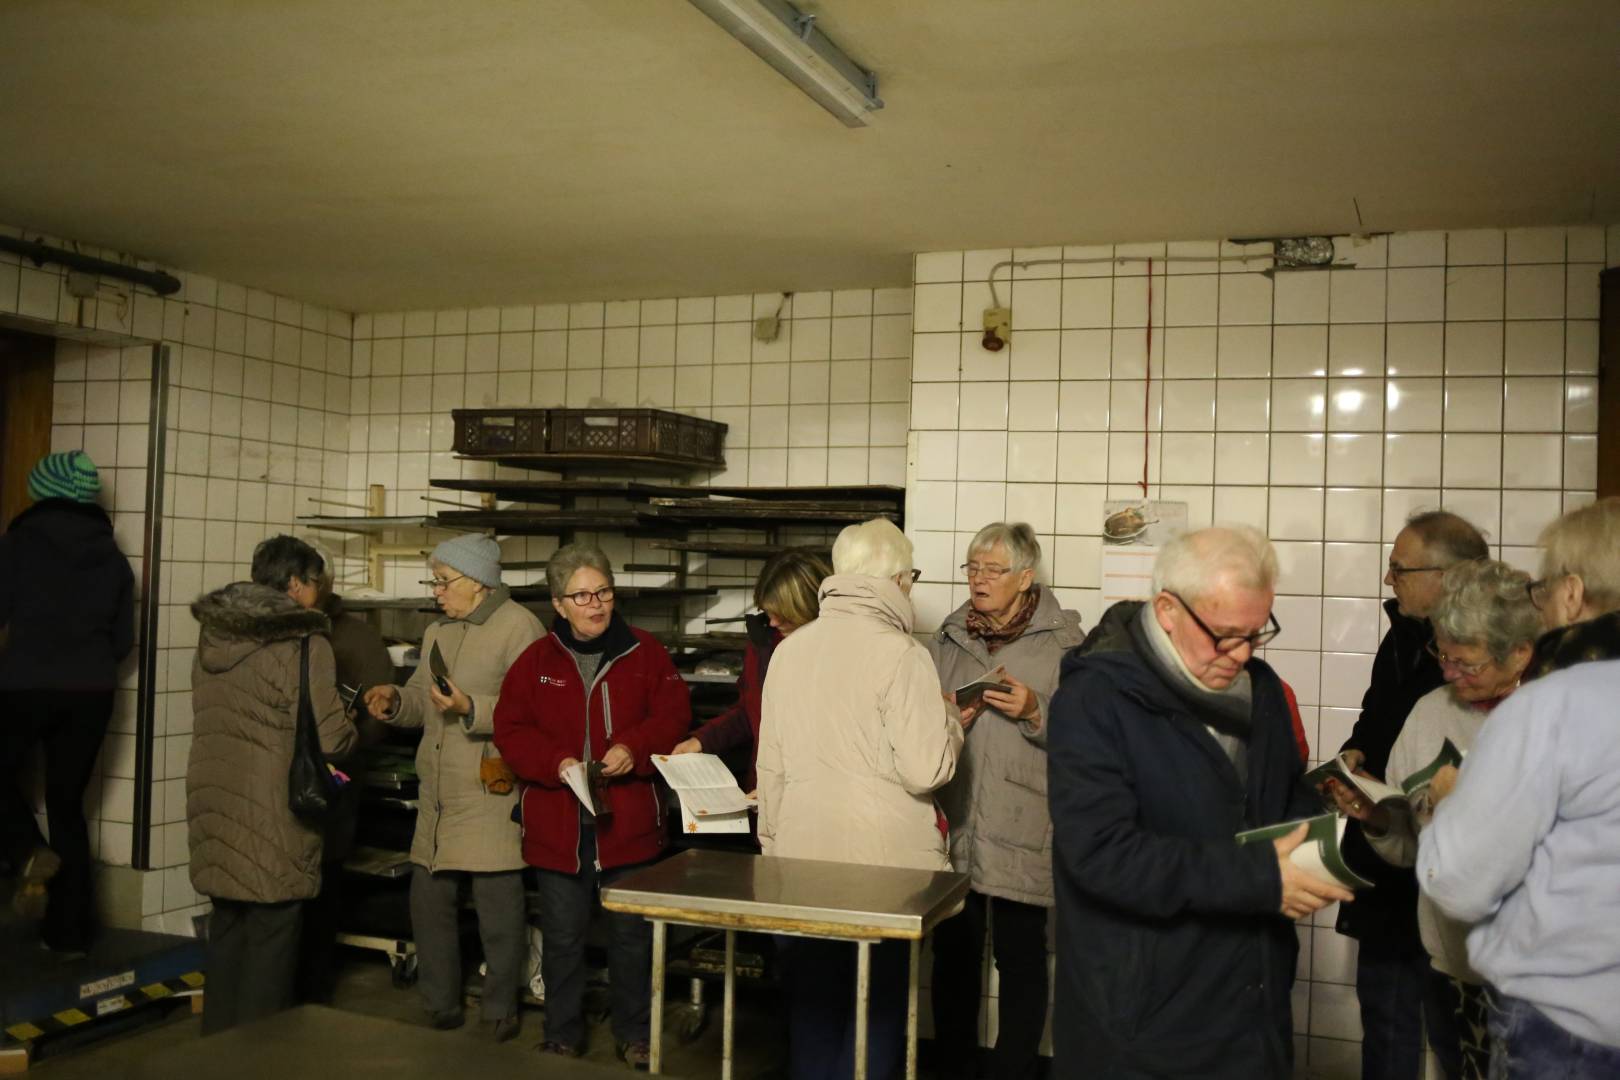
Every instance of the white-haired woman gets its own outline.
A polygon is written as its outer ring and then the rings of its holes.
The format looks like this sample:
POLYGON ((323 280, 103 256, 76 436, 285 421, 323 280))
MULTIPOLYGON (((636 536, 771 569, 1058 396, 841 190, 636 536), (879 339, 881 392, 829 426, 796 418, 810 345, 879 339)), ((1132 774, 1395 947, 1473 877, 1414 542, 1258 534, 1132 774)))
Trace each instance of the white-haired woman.
POLYGON ((1035 581, 1042 550, 1029 524, 997 522, 983 527, 970 542, 962 568, 970 598, 946 619, 928 645, 946 693, 988 675, 1010 688, 1007 692, 990 691, 963 712, 964 723, 979 719, 968 734, 955 777, 940 793, 949 823, 952 865, 973 880, 965 912, 940 925, 933 942, 933 1007, 941 1077, 975 1078, 984 937, 990 923, 1000 989, 999 1028, 989 1074, 995 1080, 1023 1080, 1035 1066, 1047 1013, 1047 909, 1052 906, 1051 825, 1047 802, 1046 716, 1063 655, 1082 641, 1078 614, 1061 609, 1055 596, 1035 581))
MULTIPOLYGON (((1429 614, 1435 635, 1430 647, 1448 684, 1421 698, 1408 717, 1390 753, 1385 779, 1395 786, 1433 761, 1447 740, 1466 753, 1492 709, 1517 687, 1530 661, 1543 622, 1528 593, 1529 575, 1494 560, 1455 564, 1444 575, 1440 597, 1429 614)), ((1447 1077, 1483 1080, 1489 1067, 1485 982, 1469 962, 1466 938, 1471 925, 1448 917, 1425 895, 1420 895, 1417 908, 1420 932, 1431 966, 1425 997, 1430 1042, 1447 1077)), ((1411 814, 1374 804, 1337 788, 1335 794, 1343 810, 1363 822, 1363 831, 1375 852, 1395 866, 1412 866, 1416 859, 1419 831, 1429 822, 1433 807, 1421 798, 1411 814)))
MULTIPOLYGON (((964 737, 962 718, 943 701, 929 652, 911 636, 914 616, 909 597, 914 578, 912 543, 890 522, 880 519, 845 528, 833 546, 833 573, 821 585, 820 616, 778 646, 765 683, 758 759, 759 837, 764 855, 935 870, 950 869, 943 822, 931 795, 952 777, 964 737)), ((848 1077, 853 1069, 855 947, 849 944, 802 939, 790 943, 789 973, 792 1076, 797 1080, 848 1077)), ((868 1056, 869 1076, 890 1077, 903 1061, 907 948, 890 942, 872 950, 868 1056)))
POLYGON ((1620 1076, 1620 864, 1620 741, 1615 720, 1620 688, 1620 498, 1610 497, 1564 515, 1543 532, 1541 578, 1527 588, 1553 633, 1539 640, 1522 688, 1493 712, 1477 738, 1451 794, 1444 795, 1445 777, 1437 776, 1434 788, 1441 801, 1419 840, 1417 875, 1422 888, 1449 916, 1477 924, 1468 939, 1468 960, 1493 989, 1490 1022, 1493 1077, 1620 1076))

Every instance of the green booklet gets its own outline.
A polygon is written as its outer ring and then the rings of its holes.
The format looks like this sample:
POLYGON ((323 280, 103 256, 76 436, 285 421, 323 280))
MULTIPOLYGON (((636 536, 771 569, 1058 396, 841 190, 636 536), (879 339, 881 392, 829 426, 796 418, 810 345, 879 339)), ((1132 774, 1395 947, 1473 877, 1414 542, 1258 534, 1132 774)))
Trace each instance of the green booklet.
POLYGON ((1427 790, 1439 770, 1447 765, 1460 767, 1464 757, 1464 751, 1460 750, 1450 739, 1445 738, 1441 749, 1434 760, 1402 781, 1401 789, 1410 801, 1427 790))
POLYGON ((1236 835, 1238 845, 1268 843, 1290 835, 1303 823, 1309 827, 1306 839, 1292 852, 1290 858, 1294 865, 1320 879, 1354 889, 1369 888, 1374 885, 1351 869, 1343 857, 1341 845, 1346 819, 1330 813, 1244 831, 1236 835))
POLYGON ((1395 804, 1402 808, 1425 793, 1435 774, 1446 765, 1460 765, 1464 755, 1448 737, 1435 758, 1426 766, 1404 779, 1399 788, 1355 771, 1342 753, 1303 775, 1303 782, 1321 794, 1327 809, 1336 811, 1337 805, 1326 788, 1327 781, 1332 780, 1360 794, 1372 803, 1395 804))

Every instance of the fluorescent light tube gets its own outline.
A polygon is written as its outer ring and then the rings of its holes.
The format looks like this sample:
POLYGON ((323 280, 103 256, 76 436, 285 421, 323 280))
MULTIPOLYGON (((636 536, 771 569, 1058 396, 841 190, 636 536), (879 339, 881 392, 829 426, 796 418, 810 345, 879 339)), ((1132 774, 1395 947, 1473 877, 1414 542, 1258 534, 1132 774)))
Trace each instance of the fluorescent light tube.
POLYGON ((848 127, 867 126, 870 122, 869 113, 884 106, 876 94, 877 76, 862 69, 815 27, 815 16, 803 14, 786 0, 690 0, 690 2, 848 127))

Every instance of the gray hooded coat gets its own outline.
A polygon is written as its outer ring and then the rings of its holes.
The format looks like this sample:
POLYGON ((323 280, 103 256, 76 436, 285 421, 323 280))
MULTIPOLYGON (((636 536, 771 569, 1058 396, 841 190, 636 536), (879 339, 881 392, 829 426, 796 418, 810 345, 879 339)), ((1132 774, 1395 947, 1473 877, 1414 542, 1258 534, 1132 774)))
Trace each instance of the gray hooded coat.
POLYGON ((310 695, 324 753, 340 755, 355 743, 356 731, 346 718, 336 689, 333 653, 327 635, 330 623, 322 612, 302 608, 281 591, 241 581, 197 599, 191 610, 202 627, 192 674, 193 735, 186 779, 191 881, 196 891, 206 896, 263 904, 310 898, 319 890, 322 832, 293 816, 288 806, 288 776, 293 751, 300 680, 300 639, 309 635, 310 695))
POLYGON ((1034 615, 1024 633, 991 655, 982 641, 971 636, 965 623, 970 601, 952 613, 927 643, 944 691, 952 691, 1001 666, 1033 690, 1040 709, 1034 720, 1013 720, 987 706, 969 730, 955 776, 939 795, 950 826, 952 868, 969 875, 976 892, 1038 906, 1053 906, 1052 831, 1047 799, 1047 718, 1050 699, 1057 686, 1062 657, 1083 640, 1078 614, 1061 609, 1050 588, 1042 588, 1034 615))

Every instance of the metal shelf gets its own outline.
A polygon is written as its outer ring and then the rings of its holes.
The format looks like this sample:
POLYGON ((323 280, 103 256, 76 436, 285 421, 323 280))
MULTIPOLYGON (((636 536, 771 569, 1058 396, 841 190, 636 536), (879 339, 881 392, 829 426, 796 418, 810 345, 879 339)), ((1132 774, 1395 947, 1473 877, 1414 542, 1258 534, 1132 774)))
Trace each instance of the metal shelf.
POLYGON ((314 515, 296 518, 296 523, 316 530, 337 531, 368 535, 375 535, 407 529, 446 529, 434 517, 418 515, 402 516, 359 516, 314 515))

